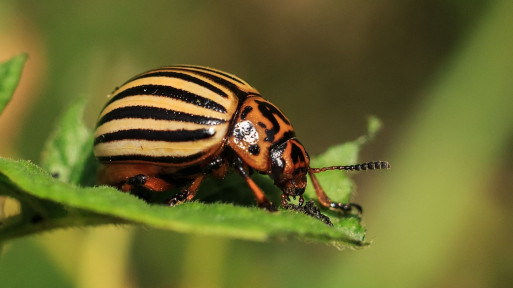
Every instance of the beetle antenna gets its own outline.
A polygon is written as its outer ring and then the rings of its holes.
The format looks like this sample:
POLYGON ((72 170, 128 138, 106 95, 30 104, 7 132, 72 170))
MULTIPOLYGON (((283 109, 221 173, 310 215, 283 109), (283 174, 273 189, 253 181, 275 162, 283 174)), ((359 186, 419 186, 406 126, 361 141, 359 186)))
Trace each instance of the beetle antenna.
POLYGON ((342 166, 334 166, 319 168, 310 168, 311 173, 318 173, 330 170, 347 170, 351 171, 370 170, 385 169, 389 169, 391 168, 390 164, 386 161, 377 161, 373 162, 369 162, 365 163, 357 164, 342 166))

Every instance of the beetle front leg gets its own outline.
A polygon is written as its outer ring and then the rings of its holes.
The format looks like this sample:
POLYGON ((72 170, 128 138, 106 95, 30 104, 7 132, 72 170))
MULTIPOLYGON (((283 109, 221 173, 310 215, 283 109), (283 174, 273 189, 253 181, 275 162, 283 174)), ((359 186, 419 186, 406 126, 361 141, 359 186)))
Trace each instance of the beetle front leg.
POLYGON ((321 186, 319 182, 313 173, 310 170, 309 173, 313 186, 320 204, 332 210, 336 210, 346 212, 350 212, 354 208, 361 214, 363 211, 361 206, 357 204, 353 203, 337 203, 332 201, 327 195, 321 186))
POLYGON ((264 193, 252 179, 249 174, 247 167, 246 169, 240 158, 237 158, 234 164, 235 169, 240 175, 244 177, 245 181, 253 192, 256 198, 258 207, 263 208, 271 212, 275 212, 279 210, 275 207, 272 203, 266 196, 264 193))
POLYGON ((258 207, 263 208, 271 212, 275 212, 278 211, 271 201, 266 197, 264 193, 250 177, 246 174, 247 175, 243 175, 248 185, 253 192, 257 200, 257 203, 258 207))

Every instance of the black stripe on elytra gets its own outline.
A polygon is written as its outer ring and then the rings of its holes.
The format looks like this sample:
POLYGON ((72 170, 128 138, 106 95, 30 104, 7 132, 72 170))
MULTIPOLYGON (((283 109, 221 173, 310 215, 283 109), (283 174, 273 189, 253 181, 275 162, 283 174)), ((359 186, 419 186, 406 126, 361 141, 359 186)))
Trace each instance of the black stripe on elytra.
POLYGON ((198 95, 187 91, 175 88, 175 87, 159 85, 141 85, 139 86, 131 87, 115 95, 107 104, 108 105, 120 99, 131 96, 142 95, 146 95, 166 97, 182 101, 193 104, 200 107, 212 110, 223 113, 227 113, 226 108, 220 104, 207 98, 198 95))
POLYGON ((146 106, 126 106, 124 107, 116 108, 101 117, 97 124, 97 127, 109 121, 128 118, 162 120, 171 120, 183 122, 188 122, 207 125, 219 125, 227 122, 225 120, 211 117, 197 115, 161 108, 146 106))
POLYGON ((207 67, 190 65, 177 65, 172 67, 180 67, 197 69, 210 72, 213 73, 217 73, 215 74, 221 75, 241 84, 245 85, 247 84, 241 81, 241 80, 234 76, 224 72, 212 69, 207 67))
POLYGON ((122 130, 110 133, 103 134, 94 139, 94 145, 101 143, 103 143, 121 140, 140 140, 155 141, 178 142, 195 141, 209 138, 215 135, 215 129, 179 130, 164 131, 160 130, 138 129, 131 129, 127 130, 122 130))
POLYGON ((131 155, 124 155, 102 156, 96 158, 103 163, 113 162, 134 161, 139 161, 161 163, 172 163, 174 164, 190 162, 198 159, 202 157, 206 152, 200 152, 195 154, 186 156, 155 156, 137 155, 139 154, 131 155))
MULTIPOLYGON (((204 77, 213 81, 216 83, 225 87, 231 91, 238 97, 240 101, 239 103, 240 103, 246 99, 248 95, 248 93, 240 89, 237 85, 230 81, 213 74, 209 71, 210 72, 206 72, 195 70, 187 69, 186 67, 182 68, 177 66, 175 67, 169 67, 175 70, 183 71, 187 71, 194 74, 204 77)), ((194 67, 192 68, 196 68, 198 67, 194 67)))
POLYGON ((154 71, 156 72, 151 72, 140 76, 135 78, 134 80, 143 78, 152 77, 164 77, 175 78, 179 79, 196 84, 205 88, 215 93, 222 97, 226 98, 229 96, 225 92, 213 85, 196 77, 187 74, 175 72, 167 71, 154 71))

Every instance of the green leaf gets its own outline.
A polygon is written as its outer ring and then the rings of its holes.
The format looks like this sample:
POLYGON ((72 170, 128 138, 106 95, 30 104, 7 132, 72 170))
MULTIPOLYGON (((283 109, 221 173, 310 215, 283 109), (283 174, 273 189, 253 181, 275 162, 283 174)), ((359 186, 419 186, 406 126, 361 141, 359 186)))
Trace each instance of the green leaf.
POLYGON ((191 233, 210 234, 260 241, 271 239, 284 239, 293 238, 330 243, 339 246, 365 246, 365 231, 355 216, 343 217, 334 222, 333 228, 307 215, 283 209, 276 213, 270 213, 255 207, 245 207, 222 203, 208 204, 197 201, 183 204, 172 208, 161 205, 150 205, 132 195, 124 193, 110 187, 91 187, 83 188, 54 179, 44 170, 30 162, 0 158, 0 191, 9 191, 8 195, 25 201, 20 195, 27 195, 32 200, 42 199, 63 205, 62 211, 67 211, 68 215, 50 215, 43 207, 39 207, 39 212, 47 215, 39 215, 40 220, 35 223, 19 221, 20 225, 14 228, 8 225, 0 228, 0 241, 40 231, 44 229, 103 223, 119 223, 130 222, 144 224, 159 228, 191 233), (89 211, 82 217, 73 216, 76 214, 81 215, 82 211, 89 211), (103 218, 98 215, 107 216, 103 218))
POLYGON ((23 68, 28 56, 25 54, 20 54, 3 63, 0 63, 0 115, 6 106, 9 102, 19 82, 23 68))
POLYGON ((49 138, 42 153, 42 167, 48 171, 56 178, 62 181, 77 184, 94 184, 97 167, 92 150, 93 142, 93 136, 90 130, 83 124, 82 119, 86 103, 85 99, 81 99, 72 104, 70 108, 62 116, 58 122, 57 128, 49 138))
POLYGON ((367 131, 366 135, 364 135, 358 138, 355 142, 360 145, 363 145, 367 143, 373 139, 377 133, 382 127, 383 126, 381 120, 374 116, 371 116, 368 118, 367 131))

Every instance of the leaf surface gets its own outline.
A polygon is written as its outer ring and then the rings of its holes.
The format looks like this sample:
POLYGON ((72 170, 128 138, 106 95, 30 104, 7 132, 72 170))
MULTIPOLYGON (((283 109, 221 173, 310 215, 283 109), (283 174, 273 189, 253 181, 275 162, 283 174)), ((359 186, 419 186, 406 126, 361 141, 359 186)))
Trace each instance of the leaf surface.
POLYGON ((0 115, 10 101, 15 90, 19 82, 24 65, 27 59, 27 54, 20 54, 7 61, 0 64, 0 115))

